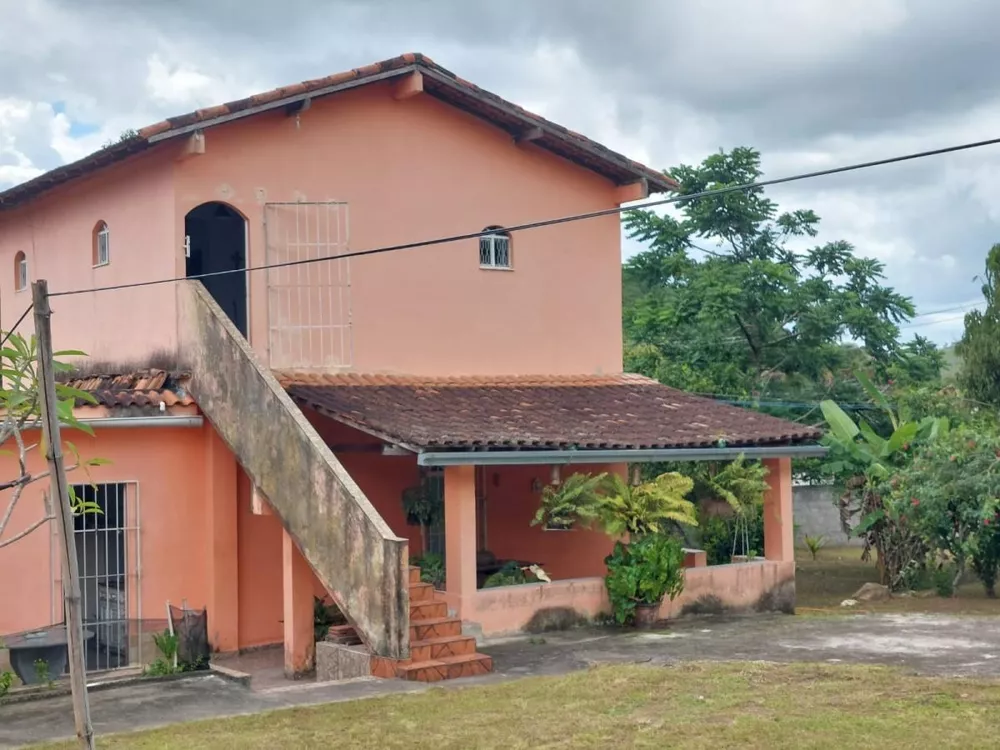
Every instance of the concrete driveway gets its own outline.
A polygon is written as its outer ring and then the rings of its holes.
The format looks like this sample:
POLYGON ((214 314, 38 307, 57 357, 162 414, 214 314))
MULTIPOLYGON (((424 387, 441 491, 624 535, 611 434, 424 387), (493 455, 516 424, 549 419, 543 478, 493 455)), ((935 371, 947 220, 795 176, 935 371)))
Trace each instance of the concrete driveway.
MULTIPOLYGON (((490 676, 437 684, 450 690, 535 675, 560 674, 597 664, 632 662, 668 664, 694 660, 858 663, 891 665, 926 675, 958 675, 1000 679, 1000 618, 893 615, 794 617, 777 615, 746 618, 690 620, 672 625, 669 629, 648 633, 586 630, 492 643, 482 649, 495 657, 496 673, 490 676)), ((263 690, 252 690, 213 675, 179 681, 139 684, 91 693, 91 706, 96 732, 103 734, 148 728, 176 722, 252 713, 287 707, 343 701, 388 694, 426 690, 426 685, 396 681, 363 680, 344 683, 307 683, 263 690)), ((54 698, 42 701, 0 706, 0 748, 11 748, 42 741, 71 737, 74 731, 70 698, 54 698)))

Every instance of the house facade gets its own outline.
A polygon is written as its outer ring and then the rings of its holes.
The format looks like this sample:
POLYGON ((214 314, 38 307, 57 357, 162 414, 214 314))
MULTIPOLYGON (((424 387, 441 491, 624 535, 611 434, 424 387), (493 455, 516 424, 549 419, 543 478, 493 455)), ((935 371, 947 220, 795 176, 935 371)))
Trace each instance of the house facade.
MULTIPOLYGON (((620 231, 616 213, 522 231, 510 227, 609 209, 675 187, 668 178, 472 85, 418 54, 169 119, 84 159, 0 194, 0 297, 0 328, 8 329, 29 306, 31 280, 49 281, 55 348, 87 351, 73 382, 99 401, 78 410, 96 436, 72 435, 82 454, 111 460, 77 480, 105 511, 96 519, 79 519, 75 531, 94 669, 141 661, 142 622, 160 619, 168 602, 207 609, 211 646, 222 653, 284 642, 286 671, 295 675, 313 665, 313 597, 332 596, 371 655, 374 673, 431 680, 489 669, 468 635, 520 631, 548 611, 593 616, 607 608, 600 577, 611 540, 586 530, 556 531, 530 526, 542 485, 575 468, 621 470, 632 461, 736 455, 737 449, 770 462, 772 483, 765 562, 689 573, 686 598, 714 594, 739 607, 793 586, 790 456, 810 450, 816 435, 800 427, 692 397, 622 373, 620 231), (538 562, 553 583, 481 589, 483 558, 538 562), (429 532, 408 524, 400 499, 404 490, 427 482, 439 488, 445 519, 429 532), (442 591, 410 579, 409 557, 427 549, 443 554, 448 572, 442 591), (452 241, 408 247, 438 237, 452 241)), ((59 562, 50 525, 0 552, 0 592, 0 635, 45 627, 61 621, 59 562)), ((35 484, 21 498, 5 535, 15 534, 44 513, 43 487, 35 484)), ((30 335, 30 314, 16 330, 30 335)))

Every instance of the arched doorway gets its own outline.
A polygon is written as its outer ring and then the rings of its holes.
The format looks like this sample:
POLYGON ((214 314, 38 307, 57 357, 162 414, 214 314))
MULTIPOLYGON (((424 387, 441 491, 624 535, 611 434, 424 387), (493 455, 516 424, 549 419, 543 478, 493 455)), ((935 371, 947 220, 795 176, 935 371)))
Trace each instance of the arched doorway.
MULTIPOLYGON (((192 209, 185 217, 186 253, 186 276, 190 277, 220 272, 246 269, 246 222, 243 216, 230 206, 219 202, 209 202, 192 209)), ((247 337, 247 273, 228 273, 201 279, 206 288, 242 334, 247 337)))

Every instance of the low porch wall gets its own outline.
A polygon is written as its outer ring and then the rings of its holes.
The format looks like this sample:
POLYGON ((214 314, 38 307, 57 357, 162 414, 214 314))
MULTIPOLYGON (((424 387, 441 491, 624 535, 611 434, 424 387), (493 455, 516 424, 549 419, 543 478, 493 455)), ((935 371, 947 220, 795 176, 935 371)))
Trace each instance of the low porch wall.
MULTIPOLYGON (((475 593, 473 612, 463 618, 469 626, 489 637, 565 628, 610 612, 610 606, 603 579, 594 577, 479 590, 475 593)), ((749 611, 777 611, 793 613, 795 603, 795 562, 761 561, 746 563, 686 569, 684 592, 673 601, 665 601, 660 612, 661 619, 677 618, 685 615, 749 611)))

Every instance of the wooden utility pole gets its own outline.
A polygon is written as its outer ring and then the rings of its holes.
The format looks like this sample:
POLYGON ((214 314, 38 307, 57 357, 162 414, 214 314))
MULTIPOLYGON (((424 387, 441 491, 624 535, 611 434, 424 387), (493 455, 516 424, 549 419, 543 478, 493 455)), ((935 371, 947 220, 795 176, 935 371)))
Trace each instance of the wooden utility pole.
POLYGON ((56 507, 55 518, 58 530, 65 612, 69 665, 76 734, 81 748, 93 750, 94 740, 87 690, 78 560, 72 532, 74 525, 62 450, 60 424, 58 419, 51 332, 51 312, 46 280, 39 280, 31 284, 37 345, 38 379, 43 440, 50 477, 50 495, 56 507))

